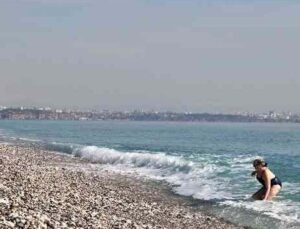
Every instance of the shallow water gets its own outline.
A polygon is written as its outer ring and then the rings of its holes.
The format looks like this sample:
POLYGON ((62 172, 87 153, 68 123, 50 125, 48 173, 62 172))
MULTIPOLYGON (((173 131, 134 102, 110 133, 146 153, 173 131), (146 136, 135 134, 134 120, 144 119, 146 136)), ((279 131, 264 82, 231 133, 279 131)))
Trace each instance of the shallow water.
POLYGON ((197 199, 206 201, 210 204, 202 205, 206 210, 240 224, 257 228, 300 228, 300 124, 234 123, 185 123, 163 122, 91 121, 86 122, 70 121, 8 121, 0 120, 0 138, 4 141, 9 142, 21 141, 40 145, 47 149, 59 151, 85 158, 113 170, 144 176, 157 180, 166 181, 172 185, 173 191, 181 195, 190 196, 197 199), (250 174, 252 170, 251 161, 258 157, 262 157, 268 162, 271 169, 283 182, 283 189, 276 200, 269 202, 253 201, 248 198, 261 186, 250 174))

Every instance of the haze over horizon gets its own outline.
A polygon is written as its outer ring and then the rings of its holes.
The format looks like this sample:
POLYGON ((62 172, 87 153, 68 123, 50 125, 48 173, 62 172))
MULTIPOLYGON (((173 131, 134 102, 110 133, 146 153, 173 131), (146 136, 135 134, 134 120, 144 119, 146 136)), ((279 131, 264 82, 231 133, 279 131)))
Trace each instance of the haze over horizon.
POLYGON ((133 109, 205 112, 224 112, 245 111, 262 112, 270 110, 300 112, 300 105, 297 98, 300 97, 299 57, 300 53, 300 2, 284 1, 255 0, 251 1, 239 0, 196 1, 166 0, 157 1, 133 0, 120 1, 112 0, 5 0, 0 2, 0 105, 71 107, 86 109, 135 110, 133 109))

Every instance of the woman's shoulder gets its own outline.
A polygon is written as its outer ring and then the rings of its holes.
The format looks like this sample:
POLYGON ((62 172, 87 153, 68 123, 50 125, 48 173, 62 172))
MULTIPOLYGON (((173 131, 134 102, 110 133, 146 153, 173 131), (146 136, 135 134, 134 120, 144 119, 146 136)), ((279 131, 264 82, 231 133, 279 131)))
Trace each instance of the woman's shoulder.
POLYGON ((268 168, 267 168, 262 172, 262 176, 270 177, 274 177, 275 176, 273 172, 268 168))

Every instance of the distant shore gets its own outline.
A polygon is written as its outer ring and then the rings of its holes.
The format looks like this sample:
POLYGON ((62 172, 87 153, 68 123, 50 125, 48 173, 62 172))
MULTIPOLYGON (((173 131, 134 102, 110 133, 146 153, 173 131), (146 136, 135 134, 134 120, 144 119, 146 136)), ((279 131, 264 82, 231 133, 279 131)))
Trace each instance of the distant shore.
POLYGON ((101 169, 101 166, 84 162, 84 160, 59 153, 32 148, 0 144, 0 228, 240 228, 226 221, 196 210, 184 200, 169 193, 165 187, 141 180, 101 169))
POLYGON ((300 114, 293 114, 289 112, 278 113, 271 111, 268 113, 249 113, 251 112, 232 114, 212 113, 172 112, 141 111, 133 111, 129 112, 119 111, 86 111, 62 110, 47 108, 41 108, 35 109, 31 108, 6 108, 4 109, 0 109, 0 120, 80 120, 82 121, 91 120, 95 121, 104 120, 143 121, 155 121, 200 122, 249 122, 268 123, 272 122, 279 123, 300 123, 300 114))

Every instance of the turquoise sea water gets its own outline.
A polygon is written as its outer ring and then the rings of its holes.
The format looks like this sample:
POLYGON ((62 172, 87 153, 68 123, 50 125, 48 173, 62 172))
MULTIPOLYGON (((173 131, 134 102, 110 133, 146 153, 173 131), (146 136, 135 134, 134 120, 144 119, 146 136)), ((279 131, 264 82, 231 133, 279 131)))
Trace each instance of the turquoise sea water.
POLYGON ((108 169, 134 174, 168 182, 175 193, 201 201, 198 207, 236 223, 257 228, 300 228, 300 124, 228 123, 192 123, 158 122, 97 121, 7 121, 1 120, 0 125, 0 138, 2 142, 13 142, 20 141, 34 143, 46 148, 85 158, 108 169), (251 161, 259 157, 264 158, 268 163, 270 168, 283 182, 283 188, 278 198, 271 202, 253 201, 249 197, 261 186, 250 174, 253 169, 251 161))

